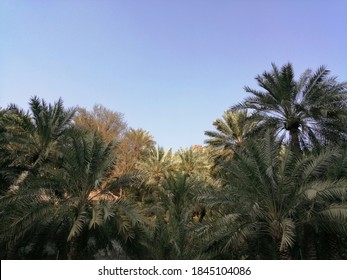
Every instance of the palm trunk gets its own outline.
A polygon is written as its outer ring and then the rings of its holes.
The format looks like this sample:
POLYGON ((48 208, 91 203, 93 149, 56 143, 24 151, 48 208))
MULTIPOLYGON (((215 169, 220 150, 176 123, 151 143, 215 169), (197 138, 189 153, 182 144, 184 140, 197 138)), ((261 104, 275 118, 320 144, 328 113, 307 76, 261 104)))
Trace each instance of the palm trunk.
POLYGON ((301 151, 299 139, 299 129, 295 127, 289 130, 290 134, 290 144, 292 148, 292 150, 295 154, 299 154, 301 151))

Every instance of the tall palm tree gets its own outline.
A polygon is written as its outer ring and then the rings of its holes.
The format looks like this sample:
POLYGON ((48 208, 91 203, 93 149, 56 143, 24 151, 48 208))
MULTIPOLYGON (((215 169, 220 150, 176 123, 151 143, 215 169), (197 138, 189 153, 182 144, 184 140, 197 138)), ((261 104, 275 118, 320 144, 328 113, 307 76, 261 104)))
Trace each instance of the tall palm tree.
POLYGON ((293 148, 297 151, 306 147, 310 147, 316 143, 324 143, 341 139, 346 139, 347 132, 345 124, 347 112, 347 83, 338 83, 335 77, 329 76, 330 71, 326 67, 321 66, 314 72, 308 69, 301 76, 298 80, 295 80, 292 64, 284 64, 280 70, 275 64, 272 64, 272 71, 263 73, 255 78, 261 90, 256 90, 246 86, 245 91, 253 95, 246 98, 244 102, 233 108, 240 108, 253 110, 263 118, 262 123, 267 128, 272 127, 276 128, 276 134, 286 134, 293 148))
POLYGON ((126 186, 130 182, 125 178, 120 178, 111 182, 108 179, 115 163, 115 154, 110 152, 113 148, 113 143, 105 144, 103 140, 95 133, 82 134, 72 130, 67 137, 63 152, 64 156, 61 165, 43 172, 38 177, 30 174, 22 186, 26 187, 8 191, 5 196, 0 198, 0 221, 2 225, 0 232, 0 236, 9 248, 9 253, 16 251, 20 255, 19 249, 29 245, 31 251, 40 248, 39 257, 43 257, 44 249, 40 247, 44 237, 52 243, 51 248, 55 248, 54 252, 62 258, 74 259, 83 257, 83 251, 80 251, 82 241, 86 242, 91 234, 98 235, 97 241, 117 239, 122 245, 136 238, 136 230, 142 217, 137 209, 128 201, 116 198, 111 190, 126 186))
POLYGON ((60 149, 62 145, 65 132, 71 128, 71 121, 76 109, 65 109, 63 105, 63 101, 60 99, 52 105, 47 103, 35 96, 31 98, 29 102, 30 108, 30 112, 25 112, 14 105, 10 105, 1 116, 1 124, 5 130, 2 134, 2 139, 5 143, 1 150, 5 151, 6 155, 4 159, 10 162, 9 166, 23 171, 12 181, 13 186, 19 186, 25 179, 29 173, 38 172, 42 165, 52 163, 62 156, 60 149))
POLYGON ((308 239, 309 233, 307 229, 318 229, 323 232, 332 233, 338 233, 346 236, 347 230, 347 206, 346 202, 347 186, 347 179, 326 178, 322 180, 330 165, 334 163, 337 153, 334 149, 315 154, 304 156, 295 153, 281 145, 281 141, 275 141, 273 134, 268 131, 263 140, 252 141, 248 142, 244 150, 236 153, 231 161, 224 163, 222 175, 224 182, 224 187, 220 190, 200 194, 198 199, 201 203, 205 202, 207 208, 218 209, 215 219, 201 226, 200 231, 206 239, 206 251, 220 249, 216 254, 232 250, 243 253, 242 257, 255 258, 248 253, 258 251, 260 258, 298 258, 297 254, 293 251, 296 246, 302 246, 308 239), (258 245, 257 240, 263 240, 272 245, 267 256, 255 248, 263 248, 263 244, 258 245), (300 237, 303 231, 305 238, 300 237))

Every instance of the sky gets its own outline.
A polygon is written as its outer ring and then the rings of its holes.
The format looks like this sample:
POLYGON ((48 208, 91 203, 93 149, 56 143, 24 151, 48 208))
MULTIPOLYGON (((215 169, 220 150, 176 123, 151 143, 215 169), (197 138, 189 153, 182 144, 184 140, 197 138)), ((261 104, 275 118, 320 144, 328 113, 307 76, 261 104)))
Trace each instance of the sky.
POLYGON ((27 110, 30 97, 35 95, 51 103, 62 98, 66 107, 78 106, 90 109, 96 104, 101 104, 111 110, 122 113, 129 127, 146 129, 154 138, 158 145, 176 150, 194 145, 202 145, 207 138, 203 132, 207 130, 214 130, 213 121, 222 116, 223 112, 248 96, 243 89, 246 85, 256 89, 255 76, 271 69, 271 62, 280 67, 287 62, 292 63, 297 77, 307 68, 315 70, 321 65, 326 65, 333 75, 338 77, 338 81, 347 81, 347 0, 261 0, 145 0, 0 0, 0 107, 4 108, 12 102, 27 110))

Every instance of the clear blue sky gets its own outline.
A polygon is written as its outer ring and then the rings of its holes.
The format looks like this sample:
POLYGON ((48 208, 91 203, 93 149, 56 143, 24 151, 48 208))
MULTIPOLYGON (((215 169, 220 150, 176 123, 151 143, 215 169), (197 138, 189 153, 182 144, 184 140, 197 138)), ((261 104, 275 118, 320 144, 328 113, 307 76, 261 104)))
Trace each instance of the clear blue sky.
POLYGON ((177 148, 204 143, 204 130, 213 130, 212 121, 223 114, 224 110, 242 100, 246 95, 242 89, 246 85, 257 87, 253 77, 271 68, 271 61, 279 66, 291 61, 298 76, 307 68, 315 69, 320 65, 325 65, 342 81, 347 81, 347 1, 291 0, 286 1, 208 0, 59 0, 42 1, 38 0, 0 0, 0 108, 14 102, 25 109, 30 96, 37 95, 50 102, 62 97, 67 107, 78 105, 89 109, 97 103, 124 114, 125 119, 130 127, 148 129, 160 146, 177 148))

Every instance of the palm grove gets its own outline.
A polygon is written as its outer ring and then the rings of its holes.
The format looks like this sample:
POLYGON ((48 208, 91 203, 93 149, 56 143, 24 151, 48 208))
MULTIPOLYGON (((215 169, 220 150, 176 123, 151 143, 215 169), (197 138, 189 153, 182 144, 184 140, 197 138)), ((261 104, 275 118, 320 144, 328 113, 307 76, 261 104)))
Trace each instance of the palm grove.
POLYGON ((295 79, 292 65, 288 63, 280 68, 273 64, 272 69, 256 77, 259 89, 244 87, 248 95, 243 102, 226 110, 222 117, 214 122, 215 131, 206 131, 206 146, 195 146, 175 152, 158 147, 149 133, 141 129, 128 128, 121 114, 99 105, 88 111, 82 108, 65 108, 61 99, 51 105, 36 96, 29 100, 30 109, 27 113, 13 103, 0 111, 0 259, 278 259, 347 259, 347 83, 339 83, 324 66, 314 71, 306 70, 299 78, 295 79))

